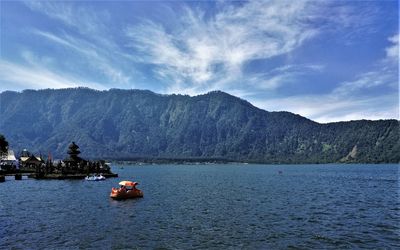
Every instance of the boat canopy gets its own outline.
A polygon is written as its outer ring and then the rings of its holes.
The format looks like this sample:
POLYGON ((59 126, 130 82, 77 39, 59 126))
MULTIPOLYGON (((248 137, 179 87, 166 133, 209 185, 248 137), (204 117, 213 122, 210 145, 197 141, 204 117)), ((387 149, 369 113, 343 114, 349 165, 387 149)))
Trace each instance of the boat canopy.
POLYGON ((122 181, 118 183, 120 184, 118 185, 127 186, 131 186, 133 187, 139 184, 137 182, 127 181, 122 181))

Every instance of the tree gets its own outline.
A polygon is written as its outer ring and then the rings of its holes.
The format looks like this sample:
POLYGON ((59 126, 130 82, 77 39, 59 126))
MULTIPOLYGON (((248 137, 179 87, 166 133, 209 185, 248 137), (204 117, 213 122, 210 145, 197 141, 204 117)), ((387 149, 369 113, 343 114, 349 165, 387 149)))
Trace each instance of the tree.
POLYGON ((5 135, 0 134, 0 153, 5 153, 7 152, 9 143, 7 141, 4 136, 5 135))

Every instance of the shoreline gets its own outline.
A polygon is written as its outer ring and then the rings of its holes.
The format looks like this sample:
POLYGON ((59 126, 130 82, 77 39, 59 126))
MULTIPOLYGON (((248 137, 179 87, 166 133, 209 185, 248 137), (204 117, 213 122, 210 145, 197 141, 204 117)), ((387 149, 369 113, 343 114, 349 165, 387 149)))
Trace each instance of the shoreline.
POLYGON ((219 160, 205 159, 175 159, 161 158, 153 159, 150 158, 146 159, 135 160, 129 159, 108 159, 107 161, 113 164, 128 165, 163 165, 167 164, 184 165, 219 165, 232 164, 255 165, 354 165, 365 164, 372 165, 395 164, 400 164, 399 162, 284 162, 246 161, 238 161, 218 159, 219 160))

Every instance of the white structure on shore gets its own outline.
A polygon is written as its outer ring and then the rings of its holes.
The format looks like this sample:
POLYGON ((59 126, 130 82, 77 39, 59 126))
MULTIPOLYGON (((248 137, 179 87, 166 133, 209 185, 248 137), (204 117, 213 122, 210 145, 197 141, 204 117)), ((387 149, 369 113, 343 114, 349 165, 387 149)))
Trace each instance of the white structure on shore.
POLYGON ((13 150, 8 150, 7 154, 2 154, 0 157, 0 168, 1 170, 2 166, 11 166, 13 165, 18 168, 19 166, 19 164, 16 158, 13 150))

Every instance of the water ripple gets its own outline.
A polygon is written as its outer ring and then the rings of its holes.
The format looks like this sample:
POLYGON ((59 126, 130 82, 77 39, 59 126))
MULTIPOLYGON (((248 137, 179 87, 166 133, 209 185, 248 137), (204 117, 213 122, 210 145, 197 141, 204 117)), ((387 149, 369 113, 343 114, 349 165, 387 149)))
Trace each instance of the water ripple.
POLYGON ((398 165, 318 165, 286 166, 236 165, 201 165, 177 166, 169 165, 147 166, 126 166, 122 169, 114 168, 120 178, 93 183, 81 181, 38 181, 26 179, 18 182, 8 178, 6 182, 0 184, 0 249, 18 248, 23 249, 94 249, 98 248, 129 249, 287 249, 400 248, 399 239, 400 221, 398 169, 398 165), (143 199, 120 201, 111 200, 108 196, 111 188, 121 180, 130 178, 135 175, 145 195, 143 199))

